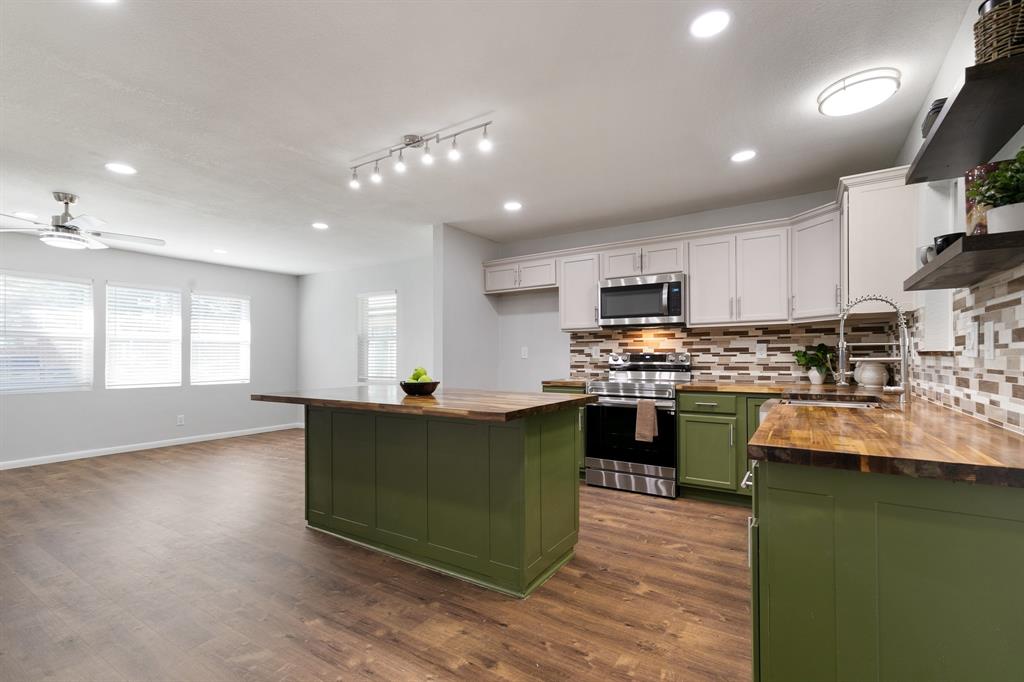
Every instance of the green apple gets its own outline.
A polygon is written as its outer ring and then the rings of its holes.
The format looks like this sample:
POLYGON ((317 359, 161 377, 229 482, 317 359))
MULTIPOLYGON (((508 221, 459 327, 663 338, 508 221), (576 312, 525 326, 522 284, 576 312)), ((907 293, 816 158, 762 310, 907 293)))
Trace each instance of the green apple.
POLYGON ((424 374, 420 377, 419 377, 417 381, 420 382, 424 383, 428 382, 432 382, 434 381, 432 378, 425 374, 424 374))

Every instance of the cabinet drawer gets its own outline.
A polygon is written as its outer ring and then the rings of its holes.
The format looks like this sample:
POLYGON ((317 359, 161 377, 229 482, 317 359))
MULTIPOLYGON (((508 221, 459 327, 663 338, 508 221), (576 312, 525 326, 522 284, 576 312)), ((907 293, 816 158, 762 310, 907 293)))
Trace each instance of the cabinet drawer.
POLYGON ((681 393, 678 397, 678 406, 680 411, 685 412, 731 414, 735 414, 737 410, 737 396, 717 393, 706 394, 698 393, 681 393))

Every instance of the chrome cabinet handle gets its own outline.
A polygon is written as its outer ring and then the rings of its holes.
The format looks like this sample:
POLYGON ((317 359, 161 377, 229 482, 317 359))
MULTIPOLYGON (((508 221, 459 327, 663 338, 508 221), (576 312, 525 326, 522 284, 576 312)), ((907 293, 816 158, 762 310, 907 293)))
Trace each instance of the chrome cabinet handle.
POLYGON ((841 286, 837 283, 835 286, 835 303, 838 308, 841 304, 841 286))
POLYGON ((790 296, 790 310, 791 316, 796 313, 795 312, 795 294, 790 296))
POLYGON ((695 405, 698 406, 714 407, 718 406, 718 402, 695 402, 695 405))
POLYGON ((729 301, 729 319, 733 319, 734 315, 733 316, 734 304, 734 298, 730 296, 729 301))
POLYGON ((735 442, 734 441, 734 427, 731 423, 730 426, 730 447, 734 446, 735 442))
POLYGON ((594 322, 597 323, 598 321, 598 306, 594 306, 594 322))
POLYGON ((578 408, 578 431, 582 432, 583 428, 583 408, 578 408))
POLYGON ((747 524, 748 536, 747 541, 748 557, 748 568, 752 568, 753 558, 752 528, 756 525, 756 520, 752 516, 748 518, 747 524))
POLYGON ((740 487, 743 488, 748 488, 752 487, 753 481, 753 471, 748 470, 745 475, 741 482, 740 487))
POLYGON ((741 296, 736 298, 736 315, 737 319, 741 319, 741 296))
POLYGON ((635 251, 633 254, 633 265, 634 273, 640 272, 642 266, 638 266, 638 255, 635 251))

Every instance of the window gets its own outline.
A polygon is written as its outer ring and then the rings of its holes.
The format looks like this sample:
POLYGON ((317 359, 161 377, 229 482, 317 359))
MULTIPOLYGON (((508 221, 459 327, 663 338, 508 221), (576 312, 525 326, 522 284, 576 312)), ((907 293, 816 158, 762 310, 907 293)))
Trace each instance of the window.
POLYGON ((358 377, 360 381, 393 380, 397 378, 397 293, 393 291, 378 293, 360 294, 358 298, 359 335, 358 344, 358 377))
POLYGON ((106 388, 181 386, 182 325, 181 320, 181 295, 179 291, 107 284, 106 337, 106 388))
POLYGON ((248 383, 250 379, 250 300, 243 298, 191 293, 191 343, 190 380, 192 384, 248 383))
POLYGON ((93 295, 91 282, 37 278, 0 272, 0 392, 85 389, 92 387, 93 369, 93 295))

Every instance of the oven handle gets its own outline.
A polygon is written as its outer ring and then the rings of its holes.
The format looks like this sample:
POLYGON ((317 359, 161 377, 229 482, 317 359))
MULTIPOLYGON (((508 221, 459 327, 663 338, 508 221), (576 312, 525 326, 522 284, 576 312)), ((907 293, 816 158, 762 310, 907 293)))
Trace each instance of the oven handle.
MULTIPOLYGON (((605 396, 600 396, 598 400, 597 405, 613 407, 636 407, 640 398, 605 396)), ((675 405, 674 401, 661 399, 662 400, 654 400, 656 409, 660 411, 667 411, 673 415, 675 411, 675 405)))
POLYGON ((661 315, 666 316, 668 315, 668 307, 669 287, 669 283, 665 282, 662 287, 661 304, 661 315))

